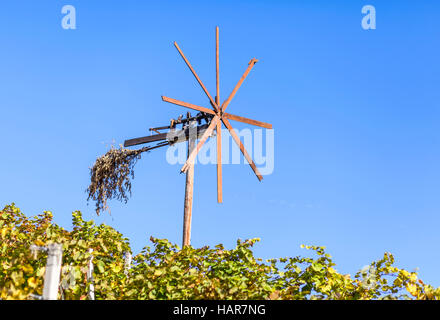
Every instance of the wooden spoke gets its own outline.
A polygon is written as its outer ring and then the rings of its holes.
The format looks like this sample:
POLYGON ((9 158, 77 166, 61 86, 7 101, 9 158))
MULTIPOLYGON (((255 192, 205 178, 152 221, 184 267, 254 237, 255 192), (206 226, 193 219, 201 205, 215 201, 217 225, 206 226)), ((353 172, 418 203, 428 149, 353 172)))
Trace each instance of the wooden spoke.
POLYGON ((219 29, 220 28, 216 27, 216 102, 217 106, 220 105, 220 92, 219 85, 220 81, 219 76, 219 29))
POLYGON ((221 109, 223 113, 227 107, 232 99, 235 95, 238 90, 244 81, 255 64, 258 60, 253 58, 249 63, 249 64, 245 72, 229 96, 226 101, 225 100, 220 108, 221 109))
POLYGON ((228 119, 238 121, 249 124, 265 128, 270 129, 272 129, 272 125, 267 123, 258 121, 256 120, 250 119, 243 117, 227 113, 225 113, 224 112, 223 117, 226 117, 228 119))
MULTIPOLYGON (((216 126, 217 138, 217 199, 218 203, 222 203, 222 161, 221 156, 222 158, 221 152, 222 146, 221 141, 221 123, 222 122, 218 121, 216 126)), ((216 102, 217 106, 220 105, 220 93, 219 84, 220 83, 219 76, 219 29, 220 28, 216 27, 216 98, 216 102)))
POLYGON ((222 155, 221 151, 222 147, 221 141, 221 123, 222 122, 218 121, 216 126, 217 136, 217 193, 218 203, 222 203, 222 155))
POLYGON ((208 113, 214 115, 216 114, 213 110, 199 106, 174 99, 164 96, 162 96, 162 100, 166 102, 168 102, 174 104, 192 109, 203 112, 208 113))
POLYGON ((200 140, 195 149, 193 149, 186 162, 182 168, 181 167, 181 172, 185 172, 190 168, 191 164, 192 163, 193 163, 196 156, 200 150, 204 143, 211 134, 216 126, 217 122, 219 121, 219 117, 215 116, 211 121, 211 122, 209 126, 203 134, 200 140))
POLYGON ((176 42, 174 42, 174 44, 176 48, 177 49, 187 65, 188 66, 200 85, 208 97, 211 102, 214 106, 215 110, 218 111, 218 107, 213 99, 209 93, 199 77, 189 62, 184 55, 180 48, 176 42))
POLYGON ((227 119, 223 117, 222 120, 225 125, 228 129, 231 135, 238 146, 254 172, 260 181, 264 178, 262 176, 256 167, 254 162, 245 149, 244 146, 235 132, 235 131, 227 119))

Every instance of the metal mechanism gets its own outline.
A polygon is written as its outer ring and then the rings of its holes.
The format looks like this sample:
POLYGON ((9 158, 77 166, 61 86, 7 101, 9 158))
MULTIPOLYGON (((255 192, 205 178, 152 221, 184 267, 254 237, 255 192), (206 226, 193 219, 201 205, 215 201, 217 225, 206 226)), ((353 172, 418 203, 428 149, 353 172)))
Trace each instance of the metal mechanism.
POLYGON ((191 122, 196 122, 199 124, 196 128, 198 136, 201 136, 207 129, 212 118, 212 116, 200 112, 196 116, 192 117, 190 113, 188 113, 185 119, 182 115, 177 119, 170 119, 170 125, 166 126, 151 128, 148 130, 157 134, 126 140, 124 142, 124 147, 129 147, 144 144, 161 141, 163 141, 150 148, 156 148, 177 143, 188 141, 189 135, 189 129, 186 125, 191 122), (182 130, 176 130, 176 125, 182 125, 182 130), (169 130, 166 132, 160 132, 164 130, 169 130), (207 122, 202 125, 202 121, 207 122))

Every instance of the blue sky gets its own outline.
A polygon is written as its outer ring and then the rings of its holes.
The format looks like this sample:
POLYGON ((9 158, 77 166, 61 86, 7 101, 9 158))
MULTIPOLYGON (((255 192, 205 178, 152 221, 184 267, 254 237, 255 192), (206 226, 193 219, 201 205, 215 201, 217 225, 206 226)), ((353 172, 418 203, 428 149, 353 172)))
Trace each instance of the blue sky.
POLYGON ((81 210, 86 218, 112 225, 128 237, 136 253, 147 243, 150 235, 181 244, 185 176, 178 173, 181 165, 169 165, 161 149, 146 155, 137 163, 132 197, 127 204, 111 201, 112 214, 95 215, 93 202, 87 205, 85 190, 89 183, 89 169, 97 157, 105 153, 112 142, 121 143, 126 139, 146 135, 149 127, 162 125, 187 110, 161 101, 161 94, 207 107, 209 102, 173 46, 176 40, 211 93, 215 92, 214 44, 215 26, 220 26, 221 95, 224 99, 239 79, 251 58, 260 59, 227 110, 232 113, 272 123, 275 130, 275 171, 259 183, 247 165, 223 166, 224 204, 216 204, 215 165, 196 166, 192 234, 192 244, 197 247, 222 243, 231 249, 238 238, 262 238, 255 249, 256 255, 265 258, 305 254, 300 244, 324 245, 333 256, 339 271, 352 274, 387 251, 395 254, 398 265, 411 270, 417 267, 424 281, 440 286, 439 224, 440 160, 439 51, 440 27, 438 20, 439 3, 432 1, 207 1, 142 2, 138 1, 19 1, 2 1, 0 8, 0 97, 2 150, 0 160, 0 206, 14 202, 29 216, 50 209, 61 226, 71 228, 71 211, 81 210), (377 10, 377 30, 361 29, 362 6, 372 4, 377 10), (77 30, 63 30, 61 7, 67 4, 75 5, 77 30))

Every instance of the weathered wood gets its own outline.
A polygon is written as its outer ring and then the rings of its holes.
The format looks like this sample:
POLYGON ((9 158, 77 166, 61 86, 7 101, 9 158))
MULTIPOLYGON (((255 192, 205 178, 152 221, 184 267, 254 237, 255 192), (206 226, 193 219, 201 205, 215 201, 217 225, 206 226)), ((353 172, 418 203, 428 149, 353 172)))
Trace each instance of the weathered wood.
POLYGON ((217 199, 218 203, 222 203, 222 198, 223 200, 222 193, 222 152, 221 154, 222 146, 221 125, 221 121, 218 121, 216 126, 217 138, 217 199))
MULTIPOLYGON (((222 203, 222 161, 221 156, 222 158, 221 152, 222 144, 221 127, 221 123, 219 120, 216 125, 217 141, 217 199, 218 203, 222 203)), ((219 67, 219 29, 217 25, 216 30, 216 98, 216 103, 218 107, 220 104, 220 90, 219 67)))
POLYGON ((239 116, 227 113, 225 113, 224 112, 223 117, 226 117, 228 119, 238 121, 249 124, 265 128, 270 129, 272 129, 272 125, 271 124, 255 120, 239 116))
POLYGON ((225 111, 227 107, 244 81, 255 64, 256 62, 257 64, 258 60, 253 58, 249 63, 247 68, 243 75, 238 82, 229 96, 226 101, 225 100, 220 108, 222 112, 226 112, 225 111))
POLYGON ((219 117, 215 116, 212 120, 209 126, 200 139, 196 147, 191 153, 183 167, 181 168, 181 172, 186 172, 189 168, 190 164, 194 162, 195 158, 203 145, 207 139, 211 134, 216 126, 217 122, 219 121, 219 117))
POLYGON ((256 167, 252 159, 247 152, 244 147, 240 139, 235 132, 235 131, 227 119, 223 117, 221 120, 222 120, 224 124, 228 129, 231 135, 236 143, 239 147, 242 153, 248 162, 254 172, 259 180, 260 182, 263 178, 262 176, 256 167))
POLYGON ((174 104, 192 109, 210 114, 214 115, 216 114, 213 110, 203 107, 188 103, 178 100, 164 96, 162 96, 162 100, 166 102, 168 102, 174 104))
POLYGON ((174 42, 174 44, 176 48, 180 54, 191 71, 206 94, 211 102, 212 103, 215 105, 215 110, 218 111, 218 107, 215 103, 213 99, 197 74, 187 59, 178 45, 177 42, 174 42))
POLYGON ((220 90, 219 85, 220 87, 219 70, 219 29, 217 25, 216 30, 216 103, 218 107, 220 104, 220 90))
POLYGON ((128 147, 142 144, 149 143, 157 141, 166 140, 167 136, 167 133, 160 133, 162 134, 153 135, 142 137, 130 139, 124 141, 124 147, 128 147))
MULTIPOLYGON (((162 140, 166 140, 171 143, 178 143, 183 142, 188 140, 189 133, 189 129, 187 128, 183 130, 176 130, 165 133, 162 133, 155 135, 148 136, 127 140, 124 143, 124 147, 128 147, 162 140)), ((197 137, 201 137, 209 126, 208 124, 204 124, 197 127, 197 137)), ((155 147, 150 147, 153 148, 155 147)))
MULTIPOLYGON (((186 173, 185 197, 184 204, 183 234, 182 247, 190 245, 191 237, 192 212, 193 195, 194 181, 194 163, 191 163, 188 170, 186 173)), ((195 137, 190 136, 188 142, 188 158, 194 149, 195 145, 195 137)))

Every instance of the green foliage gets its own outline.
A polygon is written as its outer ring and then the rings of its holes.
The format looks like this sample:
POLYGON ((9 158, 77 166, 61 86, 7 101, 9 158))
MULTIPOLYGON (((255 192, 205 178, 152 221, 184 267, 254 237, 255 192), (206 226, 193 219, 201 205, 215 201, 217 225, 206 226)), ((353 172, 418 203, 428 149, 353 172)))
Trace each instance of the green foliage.
POLYGON ((133 260, 129 269, 125 264, 124 253, 131 252, 128 239, 111 227, 104 225, 95 225, 93 221, 84 221, 80 212, 73 212, 73 231, 67 231, 53 223, 51 212, 46 212, 33 218, 27 218, 13 203, 0 211, 0 299, 31 299, 31 294, 41 295, 43 288, 46 254, 42 252, 34 254, 29 250, 32 244, 43 246, 54 242, 63 244, 63 264, 59 294, 59 298, 68 300, 87 299, 90 284, 86 275, 92 253, 94 266, 93 281, 96 299, 327 299, 440 299, 440 288, 436 289, 423 283, 416 274, 394 266, 394 257, 386 252, 382 258, 359 271, 354 277, 338 273, 330 256, 322 246, 301 246, 311 253, 310 257, 293 257, 265 260, 254 258, 252 247, 260 239, 238 240, 235 249, 227 250, 222 246, 195 248, 187 246, 182 249, 166 240, 151 238, 154 247, 145 247, 133 260))
POLYGON ((51 212, 46 212, 30 220, 13 204, 0 211, 0 237, 1 241, 0 264, 0 299, 27 299, 31 293, 41 295, 42 293, 46 259, 47 254, 40 252, 33 254, 30 249, 31 245, 45 246, 50 243, 61 243, 63 247, 63 264, 60 295, 65 299, 86 299, 89 285, 86 275, 90 254, 87 249, 93 249, 93 261, 95 266, 95 287, 97 299, 124 299, 124 286, 126 275, 121 271, 124 265, 124 252, 130 252, 129 241, 118 232, 109 226, 103 225, 97 226, 91 221, 87 222, 83 220, 80 212, 73 212, 73 230, 69 232, 58 226, 52 222, 53 216, 51 212))

